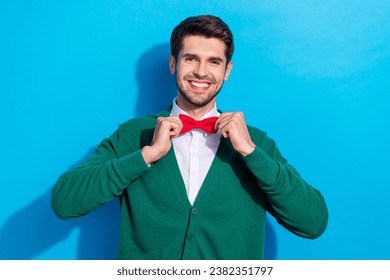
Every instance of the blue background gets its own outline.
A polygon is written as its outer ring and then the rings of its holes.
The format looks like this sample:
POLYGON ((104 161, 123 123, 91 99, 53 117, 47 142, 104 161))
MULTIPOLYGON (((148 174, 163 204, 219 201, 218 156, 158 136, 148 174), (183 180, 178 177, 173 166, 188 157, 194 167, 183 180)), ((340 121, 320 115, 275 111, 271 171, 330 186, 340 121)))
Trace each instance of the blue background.
POLYGON ((173 80, 168 71, 169 39, 171 31, 178 22, 190 15, 210 13, 220 16, 229 24, 235 36, 236 46, 233 71, 218 99, 218 106, 225 111, 244 111, 248 123, 264 130, 275 140, 283 154, 299 171, 305 179, 322 191, 328 203, 330 218, 326 234, 314 241, 296 237, 275 223, 272 217, 268 218, 266 257, 270 259, 390 259, 389 173, 390 113, 390 0, 270 1, 189 1, 175 0, 153 1, 138 0, 106 1, 79 1, 0 1, 0 118, 1 122, 0 199, 0 259, 116 259, 119 205, 114 200, 79 221, 62 221, 56 218, 50 209, 50 192, 59 175, 86 158, 103 138, 111 134, 119 124, 130 118, 166 108, 176 93, 173 80))

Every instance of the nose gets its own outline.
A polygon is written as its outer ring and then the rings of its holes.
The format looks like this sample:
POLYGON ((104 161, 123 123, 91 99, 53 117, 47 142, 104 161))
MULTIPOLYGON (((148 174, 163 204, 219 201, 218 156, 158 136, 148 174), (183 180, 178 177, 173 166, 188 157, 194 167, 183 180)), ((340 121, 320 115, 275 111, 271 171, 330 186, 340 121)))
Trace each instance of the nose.
POLYGON ((199 62, 195 68, 194 71, 194 75, 198 78, 203 78, 207 76, 207 67, 205 62, 199 62))

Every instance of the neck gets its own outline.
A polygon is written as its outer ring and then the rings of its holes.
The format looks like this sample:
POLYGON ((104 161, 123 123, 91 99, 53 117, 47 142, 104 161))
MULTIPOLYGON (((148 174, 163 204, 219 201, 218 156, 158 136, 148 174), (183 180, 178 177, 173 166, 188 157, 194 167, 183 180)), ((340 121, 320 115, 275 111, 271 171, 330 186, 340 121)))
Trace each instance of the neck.
POLYGON ((196 119, 200 119, 205 115, 214 109, 215 105, 215 98, 207 104, 203 106, 197 106, 190 103, 183 98, 179 96, 178 96, 176 100, 177 105, 183 110, 187 113, 193 118, 196 119))

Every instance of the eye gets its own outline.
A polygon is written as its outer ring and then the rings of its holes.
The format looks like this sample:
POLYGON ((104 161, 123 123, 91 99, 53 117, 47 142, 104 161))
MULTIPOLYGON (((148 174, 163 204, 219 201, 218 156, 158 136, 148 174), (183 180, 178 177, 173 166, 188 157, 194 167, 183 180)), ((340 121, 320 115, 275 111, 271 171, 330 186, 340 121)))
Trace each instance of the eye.
POLYGON ((218 60, 212 59, 214 60, 210 60, 210 64, 215 65, 213 66, 218 66, 222 63, 220 62, 222 61, 218 60))
POLYGON ((196 60, 196 58, 192 57, 186 57, 185 60, 187 62, 195 62, 196 60))

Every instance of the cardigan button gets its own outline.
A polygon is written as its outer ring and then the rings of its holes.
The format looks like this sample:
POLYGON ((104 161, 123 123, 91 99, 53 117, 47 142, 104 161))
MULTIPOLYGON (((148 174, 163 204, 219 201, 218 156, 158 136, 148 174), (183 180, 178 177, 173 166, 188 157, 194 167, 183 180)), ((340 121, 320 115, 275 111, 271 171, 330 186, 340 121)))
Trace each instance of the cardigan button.
POLYGON ((194 235, 192 234, 188 234, 187 239, 190 241, 194 239, 194 235))
POLYGON ((191 211, 192 215, 194 215, 198 214, 198 210, 196 208, 192 209, 192 213, 191 211))

